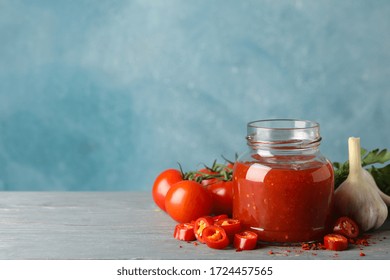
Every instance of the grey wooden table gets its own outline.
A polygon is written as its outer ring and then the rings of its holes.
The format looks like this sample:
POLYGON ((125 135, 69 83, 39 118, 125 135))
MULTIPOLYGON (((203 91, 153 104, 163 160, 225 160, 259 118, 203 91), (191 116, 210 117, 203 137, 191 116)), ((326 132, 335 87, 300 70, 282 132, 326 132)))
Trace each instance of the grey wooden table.
POLYGON ((299 247, 281 247, 269 246, 250 251, 237 252, 233 249, 221 250, 212 250, 201 244, 196 246, 194 242, 189 243, 176 240, 172 237, 174 227, 176 223, 154 205, 149 192, 0 192, 0 259, 16 260, 21 259, 58 259, 62 260, 77 259, 215 259, 369 259, 390 259, 390 224, 389 220, 378 230, 372 233, 369 239, 369 246, 352 246, 346 251, 338 252, 319 250, 304 251, 299 247), (365 256, 360 256, 360 252, 364 252, 365 256))

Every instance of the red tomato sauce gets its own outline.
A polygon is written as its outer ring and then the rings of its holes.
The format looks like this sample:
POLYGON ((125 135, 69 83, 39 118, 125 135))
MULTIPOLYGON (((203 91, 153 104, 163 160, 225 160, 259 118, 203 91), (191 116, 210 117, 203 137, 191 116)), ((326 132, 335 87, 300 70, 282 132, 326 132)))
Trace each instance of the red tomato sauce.
POLYGON ((303 169, 293 169, 289 167, 271 167, 256 163, 247 163, 237 162, 234 168, 233 205, 233 218, 240 220, 244 228, 252 230, 258 234, 259 241, 274 243, 292 243, 322 240, 323 236, 329 231, 332 213, 334 181, 333 169, 330 163, 316 162, 311 163, 303 169))

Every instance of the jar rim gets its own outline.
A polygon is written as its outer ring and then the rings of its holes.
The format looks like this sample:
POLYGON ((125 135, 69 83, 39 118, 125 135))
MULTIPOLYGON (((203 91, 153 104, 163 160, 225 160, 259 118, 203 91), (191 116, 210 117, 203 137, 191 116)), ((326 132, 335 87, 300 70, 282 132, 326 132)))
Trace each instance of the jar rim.
POLYGON ((258 120, 252 121, 247 124, 248 128, 252 128, 256 129, 257 128, 261 129, 280 130, 289 130, 294 129, 292 130, 303 129, 314 129, 319 128, 319 123, 314 121, 299 119, 292 119, 286 118, 284 119, 268 119, 258 120))
POLYGON ((248 123, 247 130, 247 140, 249 145, 256 148, 261 147, 265 148, 270 147, 277 149, 305 149, 318 146, 321 140, 319 123, 313 121, 309 121, 297 119, 268 119, 264 120, 259 120, 248 123))

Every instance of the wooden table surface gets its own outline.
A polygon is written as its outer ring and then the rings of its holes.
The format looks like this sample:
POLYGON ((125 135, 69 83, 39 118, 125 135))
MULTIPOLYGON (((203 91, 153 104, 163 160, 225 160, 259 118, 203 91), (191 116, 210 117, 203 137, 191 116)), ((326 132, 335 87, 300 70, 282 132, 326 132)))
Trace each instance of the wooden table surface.
POLYGON ((302 250, 300 246, 288 246, 284 247, 264 246, 256 250, 237 252, 232 248, 225 250, 213 250, 202 244, 196 246, 194 242, 189 243, 176 240, 172 237, 175 222, 155 206, 149 192, 1 192, 0 197, 0 260, 39 259, 79 260, 88 259, 202 259, 363 259, 390 259, 390 224, 389 220, 378 230, 370 234, 369 246, 351 246, 348 250, 340 252, 321 250, 302 250), (365 256, 360 256, 360 252, 364 252, 365 256))

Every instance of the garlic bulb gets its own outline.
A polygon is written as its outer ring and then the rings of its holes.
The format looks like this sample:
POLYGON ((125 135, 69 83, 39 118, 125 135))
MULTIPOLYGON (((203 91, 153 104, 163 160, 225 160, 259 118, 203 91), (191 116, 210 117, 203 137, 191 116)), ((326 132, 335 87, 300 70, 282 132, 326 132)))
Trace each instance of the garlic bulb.
POLYGON ((379 189, 370 173, 364 169, 361 165, 360 142, 360 138, 349 137, 348 141, 349 155, 349 174, 346 180, 336 189, 334 198, 335 200, 335 207, 339 214, 351 217, 358 223, 362 231, 367 231, 371 229, 376 229, 382 225, 388 216, 388 209, 386 204, 381 197, 379 189))

